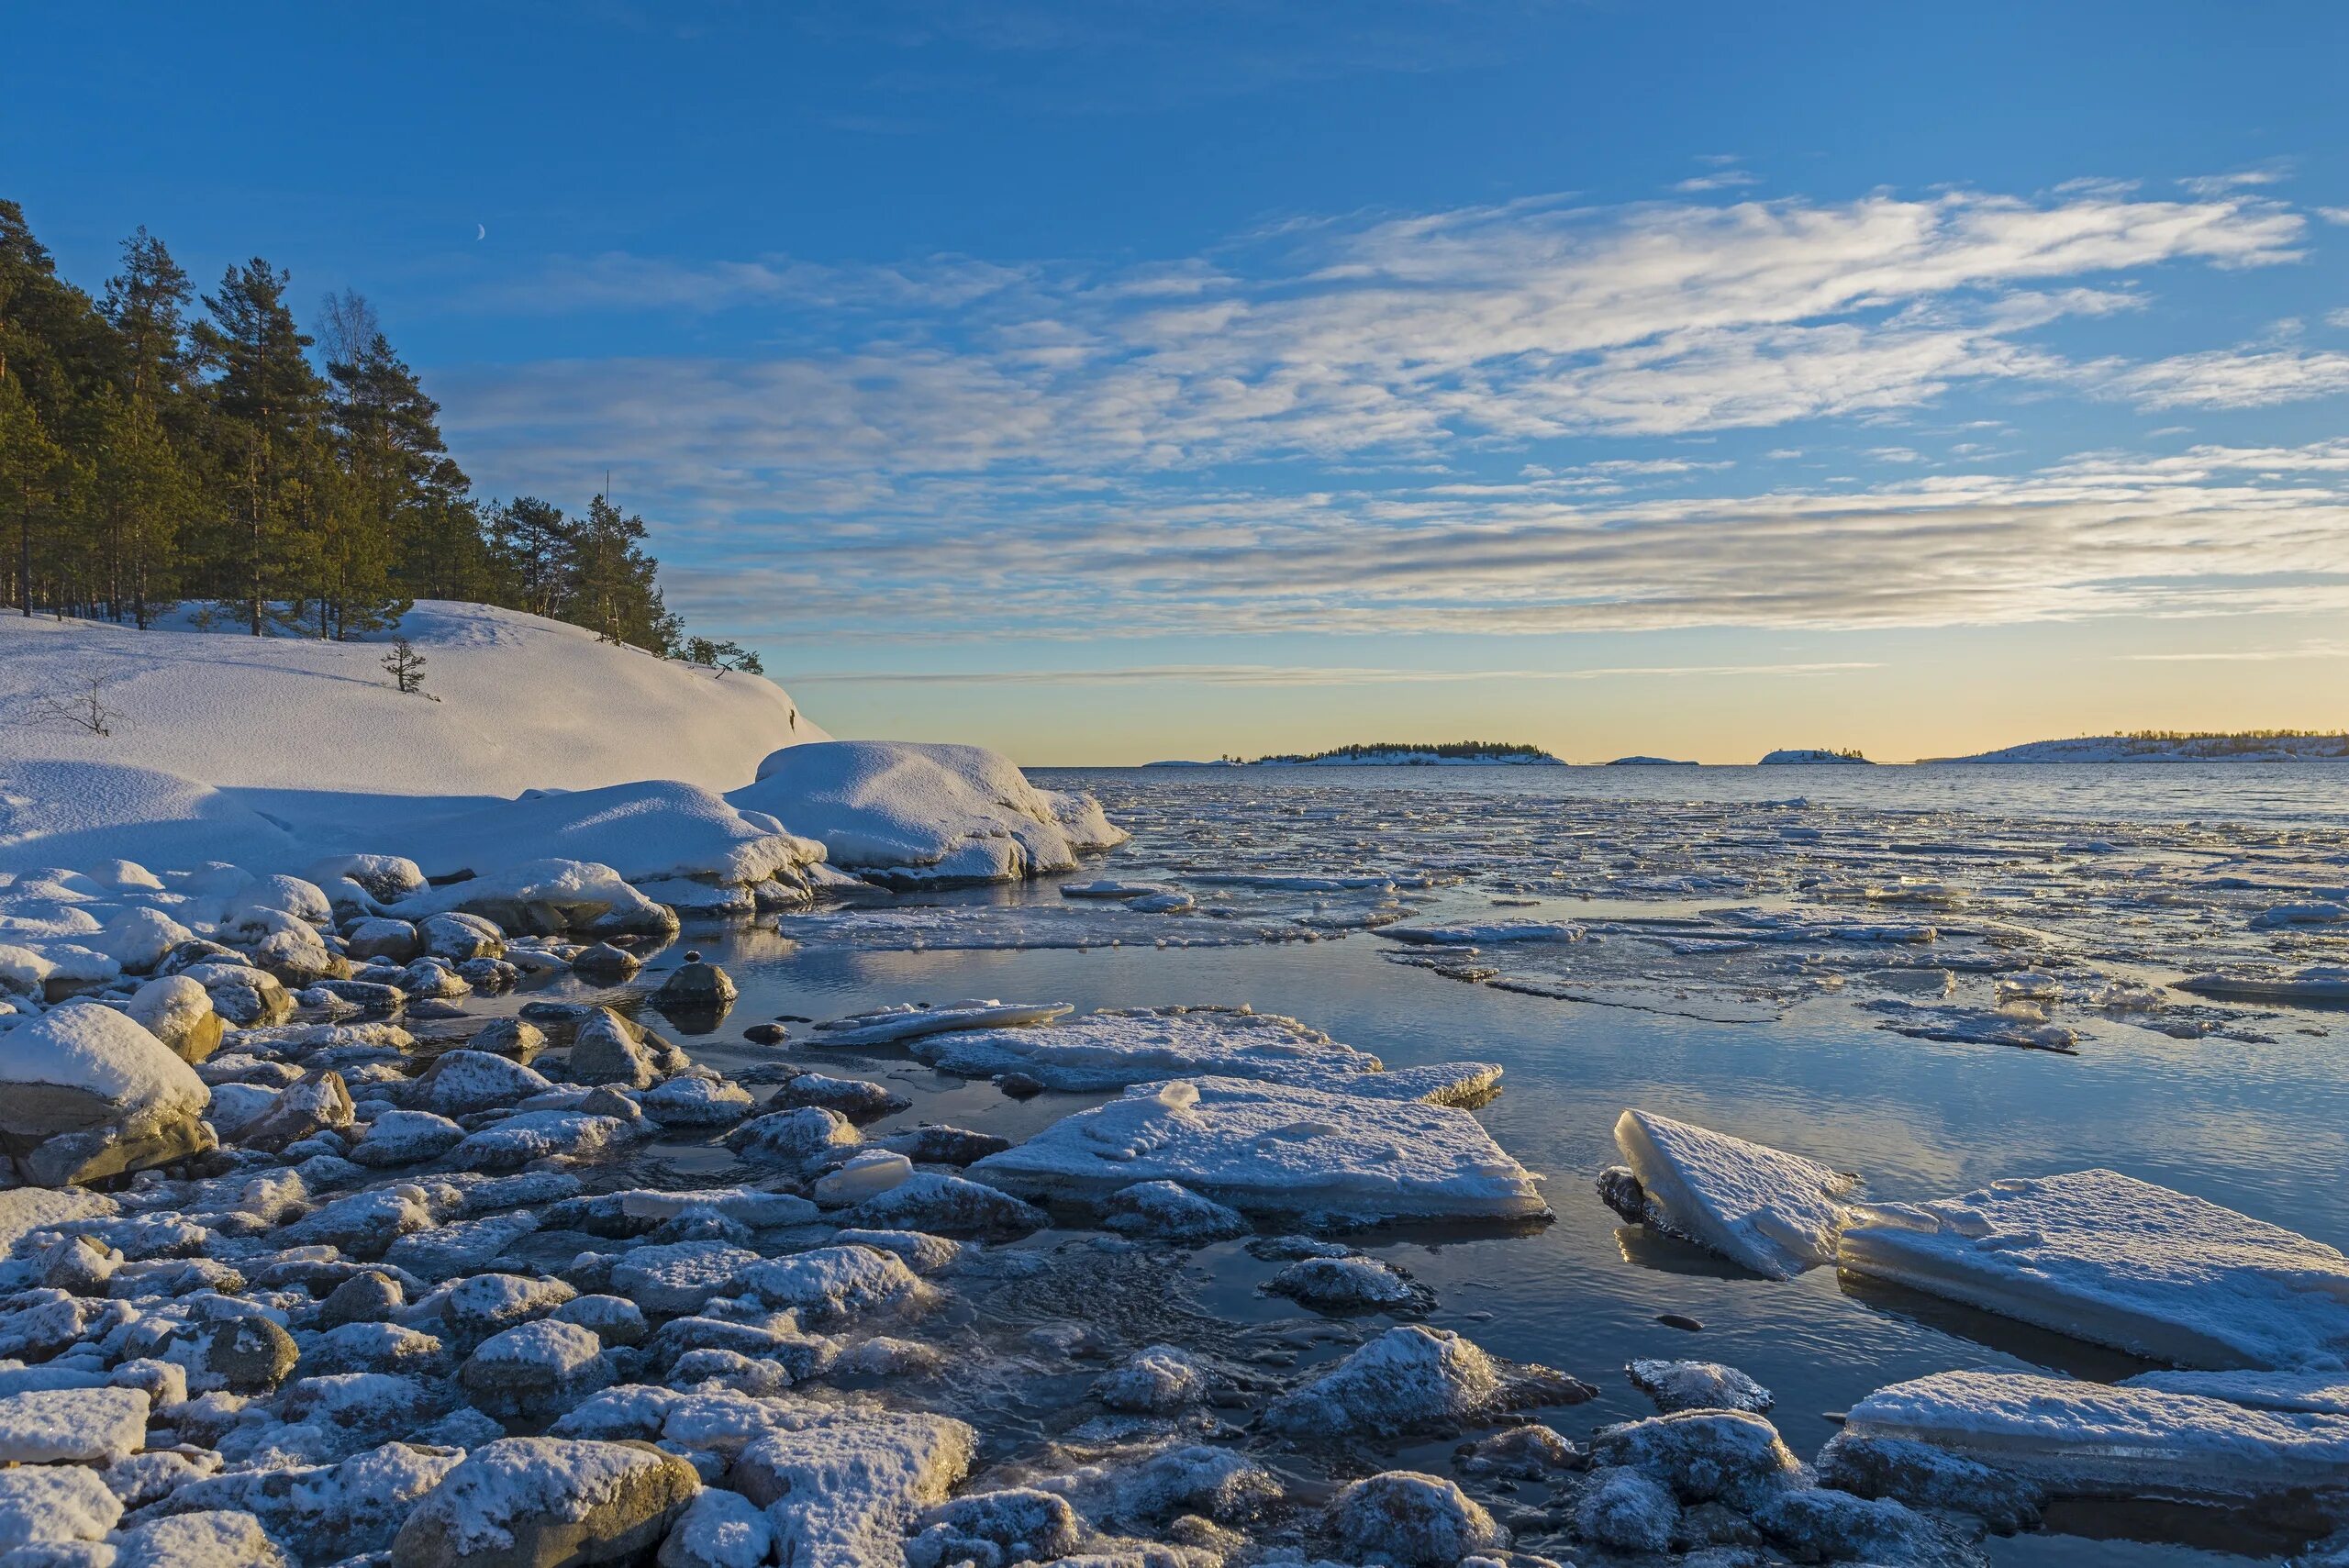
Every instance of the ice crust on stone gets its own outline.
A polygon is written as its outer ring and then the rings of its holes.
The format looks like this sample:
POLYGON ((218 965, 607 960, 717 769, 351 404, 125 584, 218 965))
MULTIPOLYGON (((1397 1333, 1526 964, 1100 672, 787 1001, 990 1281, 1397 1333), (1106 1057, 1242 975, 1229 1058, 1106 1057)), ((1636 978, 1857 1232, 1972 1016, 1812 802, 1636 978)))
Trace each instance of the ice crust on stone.
POLYGON ((1530 1173, 1503 1152, 1468 1112, 1414 1102, 1388 1102, 1283 1084, 1213 1077, 1137 1086, 1117 1101, 1063 1118, 1023 1144, 974 1163, 971 1174, 1019 1193, 1096 1199, 1140 1182, 1168 1181, 1243 1210, 1317 1214, 1369 1221, 1399 1218, 1523 1218, 1549 1213, 1530 1173))
POLYGON ((1962 1196, 1926 1203, 1869 1206, 1843 1233, 1835 1256, 1841 1267, 2148 1358, 2204 1369, 2340 1369, 2349 1365, 2349 1259, 2329 1246, 2193 1196, 2102 1169, 2000 1182, 1962 1196))
POLYGON ((817 1024, 817 1034, 826 1046, 861 1046, 898 1043, 930 1035, 963 1030, 987 1029, 1051 1023, 1073 1011, 1072 1004, 1017 1004, 988 998, 930 1005, 903 1004, 817 1024))
POLYGON ((1835 1260, 1835 1237, 1858 1179, 1811 1160, 1642 1110, 1627 1109, 1615 1123, 1615 1140, 1643 1192, 1653 1222, 1770 1278, 1785 1279, 1835 1260))
POLYGON ((1882 1388, 1852 1407, 1845 1430, 1854 1437, 1925 1443, 2063 1492, 2199 1499, 2243 1499, 2298 1489, 2321 1490, 2349 1486, 2349 1417, 2254 1408, 2220 1399, 2143 1387, 2116 1386, 2021 1373, 1955 1371, 1882 1388))

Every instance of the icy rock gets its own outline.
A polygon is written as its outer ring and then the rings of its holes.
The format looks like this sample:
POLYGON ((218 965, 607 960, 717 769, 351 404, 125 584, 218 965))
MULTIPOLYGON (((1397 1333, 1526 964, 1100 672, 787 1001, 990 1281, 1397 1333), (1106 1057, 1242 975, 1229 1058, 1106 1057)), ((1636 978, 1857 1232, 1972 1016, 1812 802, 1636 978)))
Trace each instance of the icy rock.
POLYGON ((1471 1553, 1507 1548, 1511 1537, 1485 1508, 1465 1496, 1453 1482, 1417 1472, 1392 1470, 1352 1483, 1338 1495, 1328 1510, 1329 1524, 1341 1544, 1361 1560, 1449 1568, 1471 1553))
MULTIPOLYGON (((511 1172, 537 1161, 554 1159, 584 1160, 596 1157, 642 1135, 643 1129, 618 1117, 567 1111, 526 1111, 469 1134, 450 1152, 452 1162, 480 1172, 511 1172)), ((634 1111, 624 1100, 619 1106, 634 1111)))
POLYGON ((198 1395, 220 1390, 249 1396, 273 1392, 292 1372, 299 1358, 298 1345, 285 1329, 266 1317, 248 1315, 187 1325, 174 1331, 161 1351, 161 1359, 185 1370, 189 1388, 198 1395))
POLYGON ((641 961, 627 951, 607 942, 598 942, 583 949, 572 958, 571 966, 575 973, 595 983, 609 984, 623 982, 633 976, 641 967, 641 961))
MULTIPOLYGON (((669 935, 677 929, 676 916, 638 892, 611 866, 587 861, 551 858, 511 864, 466 881, 422 890, 402 900, 386 913, 418 920, 428 915, 451 909, 481 916, 505 931, 550 935, 578 929, 600 936, 629 934, 669 935)), ((577 791, 565 796, 540 796, 569 811, 590 806, 588 798, 609 791, 577 791)), ((692 787, 658 781, 642 785, 614 786, 618 790, 692 787)))
POLYGON ((395 965, 406 965, 423 951, 423 941, 417 927, 408 921, 389 917, 374 917, 359 919, 345 932, 346 952, 354 961, 378 960, 395 965))
POLYGON ((1071 1004, 1012 1004, 989 998, 970 1000, 927 1006, 916 1004, 898 1005, 818 1024, 815 1027, 828 1046, 858 1046, 899 1043, 929 1035, 968 1029, 998 1029, 1054 1022, 1074 1010, 1071 1004))
POLYGON ((1770 1278, 1785 1279, 1836 1259, 1835 1238, 1846 1212, 1842 1199, 1857 1187, 1857 1178, 1805 1158, 1632 1108, 1618 1118, 1614 1136, 1645 1197, 1649 1221, 1770 1278))
POLYGON ((757 1253, 721 1242, 698 1240, 636 1248, 612 1267, 611 1288, 656 1316, 680 1316, 698 1312, 714 1296, 732 1293, 739 1278, 763 1262, 757 1253))
POLYGON ((1140 1182, 1114 1192, 1102 1204, 1102 1224, 1108 1229, 1130 1235, 1149 1236, 1188 1245, 1202 1245, 1247 1234, 1253 1228, 1239 1211, 1202 1196, 1173 1181, 1140 1182))
POLYGON ((2043 1496, 2035 1484, 1943 1450, 1903 1440, 1865 1437, 1845 1431, 1830 1440, 1818 1457, 1815 1466, 1820 1484, 1865 1497, 1896 1499, 1914 1508, 1962 1513, 1980 1518, 1994 1532, 2010 1533, 2037 1525, 2043 1496))
POLYGON ((936 1295, 894 1254, 865 1247, 835 1245, 755 1264, 740 1275, 740 1290, 779 1307, 796 1308, 803 1322, 819 1326, 842 1322, 882 1309, 918 1307, 927 1305, 936 1295))
POLYGON ((739 1493, 708 1487, 695 1497, 663 1541, 657 1560, 659 1568, 760 1568, 769 1561, 774 1546, 774 1531, 763 1512, 739 1493))
POLYGON ((353 1100, 340 1073, 323 1069, 308 1073, 279 1093, 264 1111, 235 1129, 234 1142, 245 1147, 279 1154, 296 1143, 322 1133, 350 1128, 354 1120, 353 1100))
POLYGON ((128 1388, 104 1388, 37 1390, 0 1396, 0 1463, 43 1464, 62 1462, 101 1464, 143 1449, 150 1401, 143 1391, 128 1388))
POLYGON ((209 1149, 211 1138, 200 1118, 209 1101, 209 1090, 186 1063, 137 1021, 108 1007, 72 1002, 10 1032, 0 1058, 0 1153, 9 1156, 20 1179, 37 1185, 62 1186, 160 1164, 209 1149))
POLYGON ((580 1022, 568 1059, 567 1075, 575 1082, 593 1084, 610 1084, 640 1090, 650 1087, 663 1075, 659 1052, 648 1040, 642 1029, 608 1008, 596 1008, 580 1022))
POLYGON ((465 1041, 467 1050, 507 1057, 527 1064, 545 1048, 546 1037, 543 1030, 529 1020, 518 1017, 492 1018, 465 1041))
POLYGON ((101 1473, 105 1483, 126 1509, 135 1509, 158 1500, 195 1481, 216 1473, 223 1461, 212 1451, 182 1451, 167 1450, 143 1452, 114 1461, 101 1473))
POLYGON ((1275 1430, 1320 1435, 1392 1434, 1418 1429, 1464 1425, 1508 1403, 1502 1372, 1480 1348, 1458 1334, 1420 1325, 1397 1327, 1363 1345, 1316 1381, 1274 1403, 1266 1411, 1265 1423, 1275 1430))
POLYGON ((911 1230, 852 1227, 840 1229, 833 1237, 834 1243, 861 1245, 895 1254, 918 1274, 926 1276, 941 1273, 961 1259, 964 1250, 962 1243, 946 1238, 911 1230))
POLYGON ((473 1343, 507 1328, 553 1313, 577 1295, 570 1285, 559 1280, 532 1278, 507 1273, 491 1273, 465 1277, 418 1303, 410 1319, 412 1326, 429 1326, 436 1320, 451 1337, 473 1343))
POLYGON ((1163 1520, 1177 1513, 1198 1515, 1219 1523, 1242 1522, 1282 1496, 1282 1485, 1260 1463, 1230 1450, 1197 1443, 1130 1453, 1041 1482, 1044 1488, 1068 1496, 1083 1515, 1098 1521, 1137 1524, 1163 1520))
POLYGON ((918 1521, 919 1529, 903 1552, 908 1568, 940 1568, 962 1562, 1023 1562, 1059 1559, 1074 1551, 1083 1534, 1083 1522, 1064 1497, 1040 1489, 1022 1487, 966 1495, 929 1509, 918 1521))
POLYGON ((1117 1101, 1065 1118, 1022 1144, 974 1164, 972 1173, 1019 1193, 1043 1193, 1097 1199, 1138 1181, 1168 1180, 1241 1208, 1323 1214, 1369 1220, 1394 1218, 1532 1218, 1549 1215, 1530 1173, 1501 1151, 1473 1117, 1461 1110, 1410 1102, 1395 1103, 1255 1081, 1208 1078, 1136 1086, 1117 1101))
POLYGON ((194 938, 194 931, 159 909, 132 906, 109 919, 103 929, 92 937, 90 945, 112 959, 124 973, 138 974, 152 973, 175 947, 194 938))
POLYGON ((1128 836, 1109 824, 1091 797, 1038 790, 1006 757, 977 747, 856 741, 803 744, 774 752, 760 764, 755 783, 727 795, 734 806, 765 813, 823 842, 830 864, 897 880, 937 882, 1001 881, 1074 868, 1079 853, 1114 847, 1128 836))
POLYGON ((771 1432, 748 1445, 737 1459, 729 1480, 750 1501, 765 1508, 776 1529, 781 1559, 797 1568, 875 1568, 902 1559, 906 1529, 922 1507, 943 1501, 949 1490, 967 1473, 974 1451, 975 1433, 963 1422, 940 1416, 873 1410, 849 1413, 795 1430, 771 1432))
POLYGON ((881 1145, 902 1153, 918 1163, 938 1163, 963 1166, 1012 1146, 1011 1140, 942 1124, 924 1124, 917 1128, 890 1134, 878 1140, 881 1145))
POLYGON ((606 1347, 633 1346, 641 1342, 650 1331, 643 1311, 636 1303, 615 1296, 598 1294, 576 1296, 559 1305, 551 1315, 555 1320, 588 1328, 606 1347))
POLYGON ((217 1051, 224 1036, 225 1023, 214 1007, 211 995, 198 983, 184 974, 164 976, 149 981, 133 993, 125 1006, 126 1013, 155 1037, 176 1056, 191 1065, 204 1062, 217 1051))
POLYGON ((0 1257, 14 1250, 17 1240, 29 1233, 77 1220, 105 1218, 117 1212, 117 1200, 105 1195, 82 1189, 0 1188, 0 1257))
POLYGON ((1589 1452, 1597 1465, 1635 1470, 1666 1485, 1683 1504, 1721 1501, 1745 1512, 1799 1478, 1801 1467, 1768 1420, 1748 1412, 1701 1410, 1659 1416, 1604 1429, 1592 1439, 1589 1452))
POLYGON ((813 1106, 768 1113, 741 1123, 725 1136, 726 1147, 745 1158, 797 1167, 837 1150, 854 1148, 863 1141, 854 1125, 835 1112, 813 1106))
POLYGON ((816 1207, 807 1200, 790 1194, 737 1187, 671 1192, 636 1189, 616 1194, 621 1214, 633 1220, 668 1220, 706 1214, 757 1230, 778 1229, 807 1223, 818 1218, 816 1207))
POLYGON ((1852 1407, 1845 1433, 1855 1439, 1903 1440, 1929 1445, 2063 1493, 2228 1500, 2257 1497, 2293 1489, 2321 1490, 2349 1486, 2349 1417, 2255 1409, 2204 1396, 2013 1373, 1955 1371, 1880 1389, 1852 1407))
POLYGON ((1922 1204, 1869 1206, 1845 1232, 1837 1254, 1841 1267, 2154 1360, 2209 1369, 2339 1367, 2349 1362, 2349 1259, 2329 1246, 2195 1197, 2102 1169, 2049 1177, 2000 1182, 1960 1197, 1922 1204))
POLYGON ((702 1488, 699 1477, 687 1461, 645 1445, 545 1438, 518 1438, 491 1441, 467 1454, 400 1528, 391 1548, 391 1568, 551 1568, 558 1564, 621 1562, 652 1551, 702 1488))
POLYGON ((457 1118, 484 1110, 507 1107, 555 1087, 545 1076, 507 1056, 470 1047, 441 1053, 417 1081, 407 1101, 411 1107, 457 1118))
POLYGON ((858 1228, 916 1230, 947 1236, 1003 1237, 1023 1235, 1046 1227, 1050 1219, 1041 1210, 990 1184, 933 1172, 916 1172, 885 1190, 865 1198, 841 1214, 845 1223, 858 1228))
POLYGON ((726 1126, 742 1120, 756 1106, 750 1092, 729 1081, 689 1075, 670 1078, 638 1097, 643 1111, 664 1126, 690 1128, 726 1126))
POLYGON ((862 1122, 908 1108, 911 1101, 876 1083, 862 1080, 845 1079, 811 1072, 796 1073, 778 1088, 768 1103, 772 1110, 783 1110, 804 1106, 820 1106, 862 1122))
POLYGON ((122 1532, 116 1538, 113 1568, 290 1568, 287 1557, 269 1538, 255 1516, 242 1511, 214 1509, 178 1514, 150 1521, 122 1532))
MULTIPOLYGON (((319 1548, 335 1555, 384 1552, 406 1517, 462 1458, 453 1448, 389 1442, 346 1457, 338 1463, 243 1470, 194 1479, 174 1490, 167 1507, 173 1512, 223 1509, 251 1514, 273 1539, 319 1548)), ((498 1435, 493 1423, 484 1442, 498 1435)))
POLYGON ((1949 1561, 1948 1540, 1933 1523, 1894 1498, 1868 1499, 1831 1489, 1787 1488, 1761 1504, 1751 1516, 1765 1535, 1797 1562, 1849 1561, 1890 1564, 1934 1564, 1949 1561))
POLYGON ((466 1136, 462 1126, 444 1116, 423 1110, 394 1110, 383 1112, 367 1124, 365 1131, 349 1151, 349 1158, 358 1164, 379 1170, 435 1160, 456 1147, 466 1136))
POLYGON ((1176 1347, 1163 1344, 1148 1346, 1095 1382, 1091 1392, 1108 1409, 1138 1415, 1170 1415, 1200 1402, 1207 1391, 1207 1375, 1196 1360, 1176 1347))
POLYGON ((498 958, 506 951, 505 934, 498 925, 479 916, 460 912, 446 912, 425 916, 414 928, 425 953, 457 964, 479 958, 498 958))
POLYGON ((610 1362, 596 1334, 584 1327, 551 1320, 538 1320, 499 1331, 484 1341, 460 1370, 460 1382, 477 1407, 495 1416, 511 1417, 558 1412, 610 1382, 610 1362))
POLYGON ((112 1529, 123 1511, 123 1504, 97 1472, 76 1465, 19 1467, 0 1470, 0 1553, 31 1543, 99 1540, 112 1529))
POLYGON ((1670 1548, 1682 1514, 1672 1490, 1639 1470, 1609 1467, 1594 1473, 1575 1506, 1575 1525, 1581 1536, 1602 1546, 1628 1551, 1664 1552, 1670 1548))
POLYGON ((697 1010, 723 1009, 730 1005, 740 994, 735 984, 723 969, 704 960, 700 952, 688 950, 681 965, 665 978, 654 995, 655 1004, 666 1009, 675 1007, 697 1010))
POLYGON ((386 1321, 406 1307, 405 1289, 397 1280, 378 1269, 355 1274, 336 1285, 321 1302, 316 1321, 319 1329, 330 1329, 347 1324, 386 1321))
POLYGON ((1264 1287, 1270 1293, 1288 1296, 1317 1309, 1338 1312, 1388 1311, 1421 1306, 1422 1296, 1403 1274, 1383 1262, 1366 1257, 1304 1258, 1284 1267, 1264 1287))
POLYGON ((1729 1409, 1762 1415, 1776 1403, 1771 1392, 1737 1369, 1709 1362, 1642 1359, 1631 1362, 1625 1370, 1631 1384, 1653 1401, 1660 1411, 1666 1414, 1697 1409, 1729 1409))
POLYGON ((1516 1480, 1542 1480, 1579 1466, 1584 1457, 1574 1445, 1547 1426, 1529 1425, 1509 1429, 1486 1439, 1462 1447, 1457 1452, 1459 1467, 1469 1473, 1494 1474, 1516 1480))
POLYGON ((914 1055, 941 1071, 970 1077, 994 1077, 1016 1071, 1053 1090, 1092 1092, 1184 1076, 1304 1080, 1319 1086, 1341 1086, 1329 1081, 1378 1073, 1380 1059, 1345 1046, 1290 1018, 1255 1013, 1245 1007, 1165 1007, 1108 1011, 1033 1027, 962 1031, 921 1038, 908 1046, 914 1055))

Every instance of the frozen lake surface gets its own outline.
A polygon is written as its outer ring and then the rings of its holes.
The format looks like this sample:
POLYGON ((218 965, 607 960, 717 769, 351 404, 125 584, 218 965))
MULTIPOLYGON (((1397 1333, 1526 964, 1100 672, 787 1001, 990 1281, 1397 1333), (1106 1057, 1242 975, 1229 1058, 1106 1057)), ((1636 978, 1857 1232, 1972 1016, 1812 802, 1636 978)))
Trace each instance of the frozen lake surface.
MULTIPOLYGON (((685 1039, 696 1056, 733 1073, 774 1059, 737 1035, 763 1017, 833 1018, 891 1003, 985 996, 1098 1008, 1241 1003, 1293 1018, 1399 1068, 1466 1059, 1503 1064, 1505 1091, 1477 1115, 1503 1148, 1545 1177, 1554 1224, 1380 1230, 1360 1240, 1433 1294, 1430 1322, 1598 1384, 1599 1398, 1545 1417, 1574 1438, 1653 1409, 1620 1370, 1635 1357, 1694 1356, 1738 1366, 1778 1395, 1773 1420, 1806 1456, 1836 1431, 1831 1418, 1883 1385, 1958 1368, 2043 1369, 2111 1380, 2147 1369, 2129 1357, 1827 1270, 1772 1282, 1621 1222, 1593 1194, 1620 1111, 1637 1106, 1861 1173, 1871 1200, 1942 1198, 2002 1178, 2110 1166, 2340 1245, 2348 1241, 2346 1014, 2316 1002, 2191 995, 2169 983, 2214 972, 2288 979, 2349 960, 2349 926, 2328 914, 2349 883, 2349 766, 2287 765, 1609 770, 1034 770, 1039 784, 1095 793, 1134 841, 1061 883, 867 897, 767 928, 699 939, 742 984, 742 1001, 716 1032, 685 1039)), ((1383 1320, 1330 1322, 1257 1288, 1279 1268, 1230 1241, 1191 1252, 1177 1275, 1061 1303, 1072 1324, 1104 1308, 1133 1317, 1132 1330, 1271 1364, 1331 1358, 1383 1320)), ((1998 1563, 2153 1563, 2283 1559, 2293 1540, 2238 1514, 2076 1505, 2043 1532, 1986 1543, 1998 1563)), ((1045 1094, 1024 1102, 917 1063, 901 1046, 834 1049, 794 1024, 793 1060, 889 1084, 915 1105, 875 1129, 938 1118, 1019 1138, 1107 1095, 1045 1094)), ((984 1425, 997 1446, 1053 1432, 1050 1389, 1001 1389, 984 1425)), ((983 1311, 1050 1316, 1053 1303, 1034 1293, 983 1311)))

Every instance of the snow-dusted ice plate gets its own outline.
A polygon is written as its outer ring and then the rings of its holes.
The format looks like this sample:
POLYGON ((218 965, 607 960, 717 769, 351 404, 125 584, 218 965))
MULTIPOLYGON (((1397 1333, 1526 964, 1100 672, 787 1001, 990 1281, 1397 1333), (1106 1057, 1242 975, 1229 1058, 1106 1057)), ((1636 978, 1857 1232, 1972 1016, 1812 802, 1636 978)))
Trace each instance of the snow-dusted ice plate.
POLYGON ((2001 1182, 1968 1195, 1928 1203, 1869 1206, 1843 1232, 1835 1255, 1840 1267, 2148 1358, 2206 1369, 2338 1369, 2349 1363, 2349 1259, 2329 1246, 2196 1197, 2103 1169, 2001 1182))
POLYGON ((1136 1183, 1168 1180, 1245 1211, 1297 1214, 1366 1222, 1397 1218, 1504 1219, 1544 1217, 1549 1211, 1530 1173, 1501 1151, 1474 1117, 1460 1109, 1264 1083, 1213 1077, 1140 1086, 1115 1101, 1064 1118, 1021 1144, 973 1164, 972 1176, 1027 1195, 1097 1200, 1136 1183))
POLYGON ((1638 1109, 1626 1109, 1614 1127, 1616 1142, 1645 1194, 1652 1221, 1767 1277, 1785 1279, 1834 1260, 1836 1232, 1847 1209, 1843 1200, 1858 1186, 1858 1178, 1811 1160, 1638 1109))
POLYGON ((1924 1442, 2068 1494, 2238 1500, 2291 1491, 2349 1487, 2349 1417, 2258 1409, 2189 1394, 2004 1373, 1951 1372, 1882 1388, 1853 1407, 1844 1430, 1854 1437, 1924 1442))

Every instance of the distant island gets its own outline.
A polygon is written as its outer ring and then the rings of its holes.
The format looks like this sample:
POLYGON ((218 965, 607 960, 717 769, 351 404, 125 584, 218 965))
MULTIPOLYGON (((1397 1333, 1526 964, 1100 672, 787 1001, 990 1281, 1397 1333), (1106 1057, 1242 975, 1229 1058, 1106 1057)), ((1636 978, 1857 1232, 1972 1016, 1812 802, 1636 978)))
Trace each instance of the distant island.
POLYGON ((1563 759, 1531 745, 1463 741, 1439 744, 1402 743, 1358 743, 1314 753, 1273 754, 1250 761, 1230 756, 1211 762, 1163 762, 1147 764, 1153 767, 1288 766, 1425 766, 1508 765, 1566 766, 1563 759))
POLYGON ((1631 755, 1612 760, 1607 766, 1693 767, 1700 765, 1693 762, 1644 755, 1631 755))
POLYGON ((1758 765, 1853 764, 1860 765, 1875 765, 1857 750, 1806 749, 1785 749, 1771 751, 1761 758, 1758 765))
POLYGON ((2116 735, 2031 742, 1968 756, 1926 759, 1931 763, 1963 764, 2167 762, 2279 762, 2310 761, 2349 761, 2349 732, 2261 729, 2231 732, 2147 730, 2116 735))

